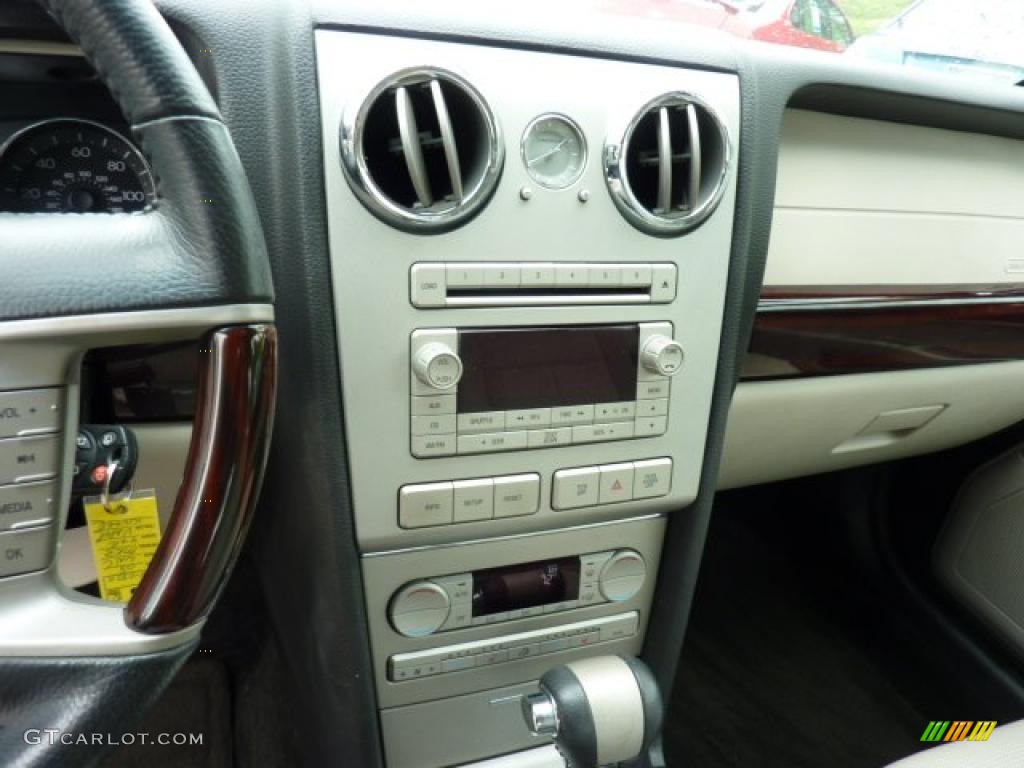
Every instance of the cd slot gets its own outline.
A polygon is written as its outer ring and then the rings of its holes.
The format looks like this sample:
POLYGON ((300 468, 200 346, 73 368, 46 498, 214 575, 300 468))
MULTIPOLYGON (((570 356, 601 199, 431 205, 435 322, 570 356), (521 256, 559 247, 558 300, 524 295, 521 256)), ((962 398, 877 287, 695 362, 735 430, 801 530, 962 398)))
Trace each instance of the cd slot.
POLYGON ((493 306, 514 305, 519 306, 587 304, 622 304, 651 303, 651 291, 634 287, 608 288, 589 287, 569 288, 524 288, 514 289, 492 288, 450 288, 447 292, 445 307, 493 306))
POLYGON ((452 262, 448 263, 420 263, 413 265, 410 274, 410 293, 412 305, 420 308, 608 304, 613 305, 670 303, 676 296, 677 267, 670 263, 496 262, 452 262))

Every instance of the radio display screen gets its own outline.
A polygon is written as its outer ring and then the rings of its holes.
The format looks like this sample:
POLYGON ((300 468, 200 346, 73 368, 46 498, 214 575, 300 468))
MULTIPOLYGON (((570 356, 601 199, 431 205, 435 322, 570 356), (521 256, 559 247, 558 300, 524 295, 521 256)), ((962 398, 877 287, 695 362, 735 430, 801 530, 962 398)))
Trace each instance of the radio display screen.
POLYGON ((578 599, 580 574, 580 557, 570 557, 555 560, 535 562, 473 572, 472 616, 476 617, 578 599))
POLYGON ((548 327, 465 330, 459 332, 459 352, 464 368, 457 392, 457 409, 459 413, 514 410, 636 400, 639 329, 637 325, 548 327))

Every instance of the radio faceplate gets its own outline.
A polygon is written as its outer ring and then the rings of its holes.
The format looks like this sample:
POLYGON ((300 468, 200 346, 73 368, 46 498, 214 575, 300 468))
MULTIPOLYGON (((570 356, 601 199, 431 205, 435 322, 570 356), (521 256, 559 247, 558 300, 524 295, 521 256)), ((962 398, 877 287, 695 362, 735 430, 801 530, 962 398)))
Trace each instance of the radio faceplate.
POLYGON ((555 447, 662 435, 667 431, 670 412, 671 377, 682 369, 684 352, 674 337, 671 322, 591 326, 563 326, 417 330, 411 336, 410 355, 412 361, 410 423, 412 455, 421 458, 555 447))
MULTIPOLYGON (((697 496, 717 361, 733 224, 736 166, 725 169, 725 196, 704 223, 681 237, 653 237, 638 230, 623 217, 608 192, 600 148, 609 137, 619 137, 636 112, 659 95, 683 91, 697 97, 717 114, 731 137, 740 134, 739 80, 732 74, 480 45, 321 29, 317 33, 326 195, 348 467, 358 543, 362 552, 377 552, 561 528, 683 508, 697 496), (411 413, 410 339, 418 329, 481 329, 636 325, 669 322, 687 355, 682 371, 672 380, 669 411, 663 434, 618 441, 624 421, 603 421, 578 413, 586 422, 508 430, 508 422, 498 431, 528 450, 458 453, 458 401, 461 385, 432 402, 416 401, 424 409, 411 413), (517 147, 526 128, 540 114, 553 109, 572 118, 593 150, 577 182, 568 190, 538 188, 516 152, 508 152, 491 197, 474 218, 451 230, 423 236, 389 226, 367 211, 344 177, 339 131, 346 109, 361 104, 369 90, 403 68, 428 65, 458 72, 477 89, 493 111, 506 151, 517 147), (458 521, 458 525, 401 526, 397 512, 401 488, 526 475, 541 477, 536 513, 458 521), (614 466, 660 457, 673 459, 666 495, 606 504, 552 506, 554 473, 574 468, 614 466), (413 452, 412 416, 449 417, 448 439, 422 433, 424 451, 413 452), (519 194, 525 186, 533 191, 528 202, 519 194), (338 79, 337 71, 358 75, 338 79)), ((492 411, 530 410, 504 403, 492 411)), ((640 391, 636 397, 613 402, 647 403, 640 391)), ((568 405, 602 405, 595 400, 568 405)))

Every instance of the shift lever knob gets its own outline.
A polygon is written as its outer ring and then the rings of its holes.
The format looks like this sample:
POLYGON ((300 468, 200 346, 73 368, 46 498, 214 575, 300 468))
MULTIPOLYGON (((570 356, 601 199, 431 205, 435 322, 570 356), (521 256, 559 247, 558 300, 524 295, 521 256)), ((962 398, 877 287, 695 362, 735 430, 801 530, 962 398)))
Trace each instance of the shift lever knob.
POLYGON ((570 768, 595 768, 633 760, 645 752, 660 732, 663 714, 661 695, 653 675, 645 664, 637 659, 617 656, 603 656, 578 661, 552 668, 540 679, 540 691, 523 698, 523 714, 531 731, 536 734, 553 737, 555 745, 570 768))

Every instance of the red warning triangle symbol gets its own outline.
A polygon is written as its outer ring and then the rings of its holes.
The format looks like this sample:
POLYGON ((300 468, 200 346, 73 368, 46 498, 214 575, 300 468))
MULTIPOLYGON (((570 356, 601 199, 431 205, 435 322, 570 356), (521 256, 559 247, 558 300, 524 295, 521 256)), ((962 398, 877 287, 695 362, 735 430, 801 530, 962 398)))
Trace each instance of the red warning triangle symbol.
POLYGON ((613 484, 611 488, 612 491, 618 491, 622 490, 622 485, 620 481, 616 480, 613 484))

